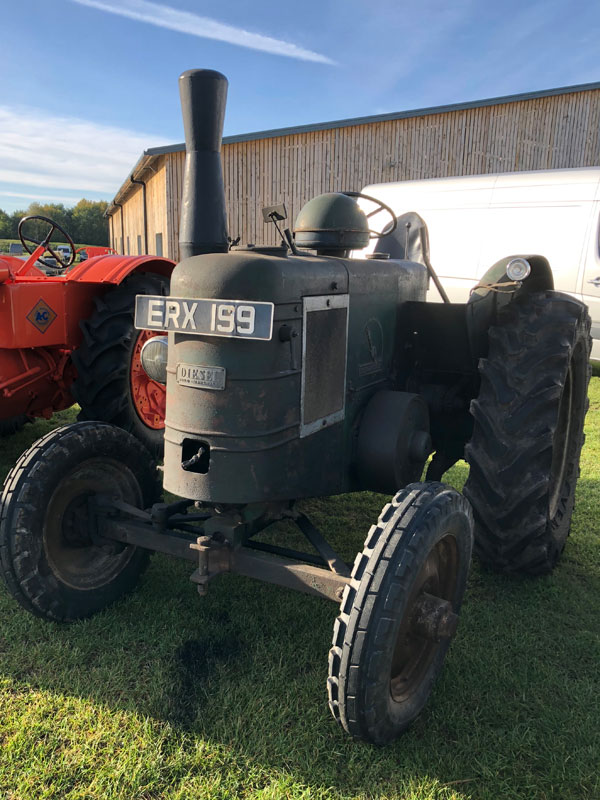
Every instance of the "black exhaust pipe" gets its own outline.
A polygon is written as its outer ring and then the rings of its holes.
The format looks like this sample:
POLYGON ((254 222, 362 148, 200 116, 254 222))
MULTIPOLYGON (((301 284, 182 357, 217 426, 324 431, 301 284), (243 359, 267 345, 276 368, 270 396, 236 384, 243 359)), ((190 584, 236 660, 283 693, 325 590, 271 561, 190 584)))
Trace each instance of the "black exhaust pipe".
POLYGON ((179 240, 181 259, 204 253, 227 252, 229 246, 221 159, 220 155, 228 82, 225 76, 216 71, 205 69, 185 71, 179 78, 180 95, 186 146, 186 153, 179 240))

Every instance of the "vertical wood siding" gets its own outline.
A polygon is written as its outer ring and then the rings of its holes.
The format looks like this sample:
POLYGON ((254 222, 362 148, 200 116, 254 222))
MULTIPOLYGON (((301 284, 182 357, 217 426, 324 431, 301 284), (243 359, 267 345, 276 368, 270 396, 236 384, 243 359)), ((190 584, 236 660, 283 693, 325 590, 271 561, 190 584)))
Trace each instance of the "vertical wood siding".
POLYGON ((147 206, 148 248, 148 253, 156 254, 156 234, 162 234, 163 242, 163 254, 165 254, 164 243, 167 238, 168 225, 167 220, 166 189, 166 158, 162 156, 152 164, 152 170, 142 173, 142 179, 146 182, 147 206))
MULTIPOLYGON (((287 224, 291 228, 302 205, 317 194, 330 191, 358 190, 368 183, 490 173, 590 166, 600 165, 600 89, 394 120, 225 144, 222 151, 229 232, 232 238, 240 236, 243 242, 276 244, 278 240, 273 226, 264 224, 260 210, 264 206, 284 202, 288 212, 287 224)), ((154 213, 165 227, 165 254, 177 260, 180 204, 182 188, 184 153, 178 152, 161 157, 165 175, 163 195, 157 191, 152 200, 160 207, 154 213)), ((135 224, 141 225, 138 206, 141 192, 136 191, 125 202, 125 219, 133 247, 135 224)), ((114 233, 121 229, 119 220, 114 233)))
MULTIPOLYGON (((146 184, 147 227, 148 231, 148 250, 152 255, 155 251, 156 233, 163 233, 163 243, 168 237, 168 206, 166 202, 166 179, 167 173, 165 156, 161 156, 152 166, 141 174, 141 178, 146 184)), ((142 186, 133 184, 132 190, 123 203, 123 252, 127 255, 127 237, 129 237, 129 251, 131 255, 137 255, 137 237, 141 235, 142 251, 144 251, 143 196, 142 186)), ((113 221, 111 233, 111 245, 117 252, 121 252, 121 224, 120 211, 118 210, 112 215, 113 221)))
POLYGON ((137 255, 137 235, 143 235, 143 202, 142 187, 135 185, 131 192, 123 203, 123 220, 124 224, 123 245, 124 253, 128 255, 137 255))

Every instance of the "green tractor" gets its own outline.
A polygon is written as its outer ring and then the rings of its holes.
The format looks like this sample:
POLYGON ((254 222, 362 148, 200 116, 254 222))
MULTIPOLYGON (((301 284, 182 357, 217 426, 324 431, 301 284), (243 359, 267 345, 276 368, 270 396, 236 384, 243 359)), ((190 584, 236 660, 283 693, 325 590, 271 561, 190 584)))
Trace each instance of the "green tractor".
POLYGON ((136 327, 166 334, 148 339, 140 358, 151 379, 166 383, 164 488, 181 499, 162 504, 156 467, 142 443, 107 423, 84 422, 59 428, 38 441, 21 458, 5 482, 0 525, 0 565, 11 593, 28 611, 52 621, 72 621, 95 613, 133 588, 152 550, 188 559, 201 595, 221 572, 234 572, 323 597, 340 604, 329 655, 328 695, 333 716, 351 736, 382 744, 402 733, 424 706, 457 628, 473 548, 485 563, 500 570, 540 575, 553 569, 569 532, 582 445, 589 376, 590 320, 584 305, 554 291, 549 264, 539 255, 517 255, 494 265, 465 304, 425 302, 429 281, 438 282, 429 260, 426 227, 416 213, 390 219, 382 232, 373 232, 354 192, 325 195, 308 203, 297 218, 295 236, 279 227, 286 214, 280 205, 263 211, 281 233, 280 247, 229 247, 220 156, 227 81, 220 73, 198 69, 180 77, 187 152, 180 240, 183 258, 173 271, 169 295, 140 295, 136 301, 136 327), (390 495, 352 564, 347 564, 296 504, 300 499, 370 490, 390 495), (259 534, 280 519, 295 523, 315 552, 301 552, 259 540, 259 534), (441 482, 444 472, 464 455, 471 467, 463 495, 441 482), (378 239, 372 256, 359 257, 372 236, 378 239))

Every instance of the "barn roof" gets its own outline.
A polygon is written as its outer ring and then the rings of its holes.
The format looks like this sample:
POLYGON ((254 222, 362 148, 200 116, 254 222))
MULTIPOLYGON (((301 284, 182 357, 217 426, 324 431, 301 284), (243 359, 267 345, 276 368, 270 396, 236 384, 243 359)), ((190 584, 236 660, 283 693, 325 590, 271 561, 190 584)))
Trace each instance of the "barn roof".
MULTIPOLYGON (((574 93, 600 89, 600 81, 531 92, 502 96, 480 100, 367 116, 252 132, 223 137, 223 143, 228 144, 294 135, 311 132, 362 125, 459 111, 574 93)), ((158 156, 186 151, 184 142, 175 144, 145 149, 135 165, 132 171, 122 185, 109 205, 106 215, 113 213, 116 205, 122 202, 133 187, 132 178, 137 178, 158 156)))

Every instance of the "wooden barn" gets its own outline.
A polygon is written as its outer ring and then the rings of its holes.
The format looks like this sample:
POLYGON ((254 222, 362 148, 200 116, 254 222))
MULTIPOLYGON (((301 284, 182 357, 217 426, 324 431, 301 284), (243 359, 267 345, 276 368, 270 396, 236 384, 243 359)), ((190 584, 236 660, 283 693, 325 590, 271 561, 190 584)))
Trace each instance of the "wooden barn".
MULTIPOLYGON (((529 170, 600 166, 600 82, 466 103, 224 137, 222 152, 229 232, 232 239, 240 236, 243 243, 277 244, 275 229, 262 221, 261 207, 285 202, 290 227, 303 204, 313 196, 329 191, 358 190, 369 183, 529 170)), ((154 253, 178 260, 178 233, 185 147, 181 144, 145 150, 108 208, 111 244, 118 252, 131 254, 154 253)))

